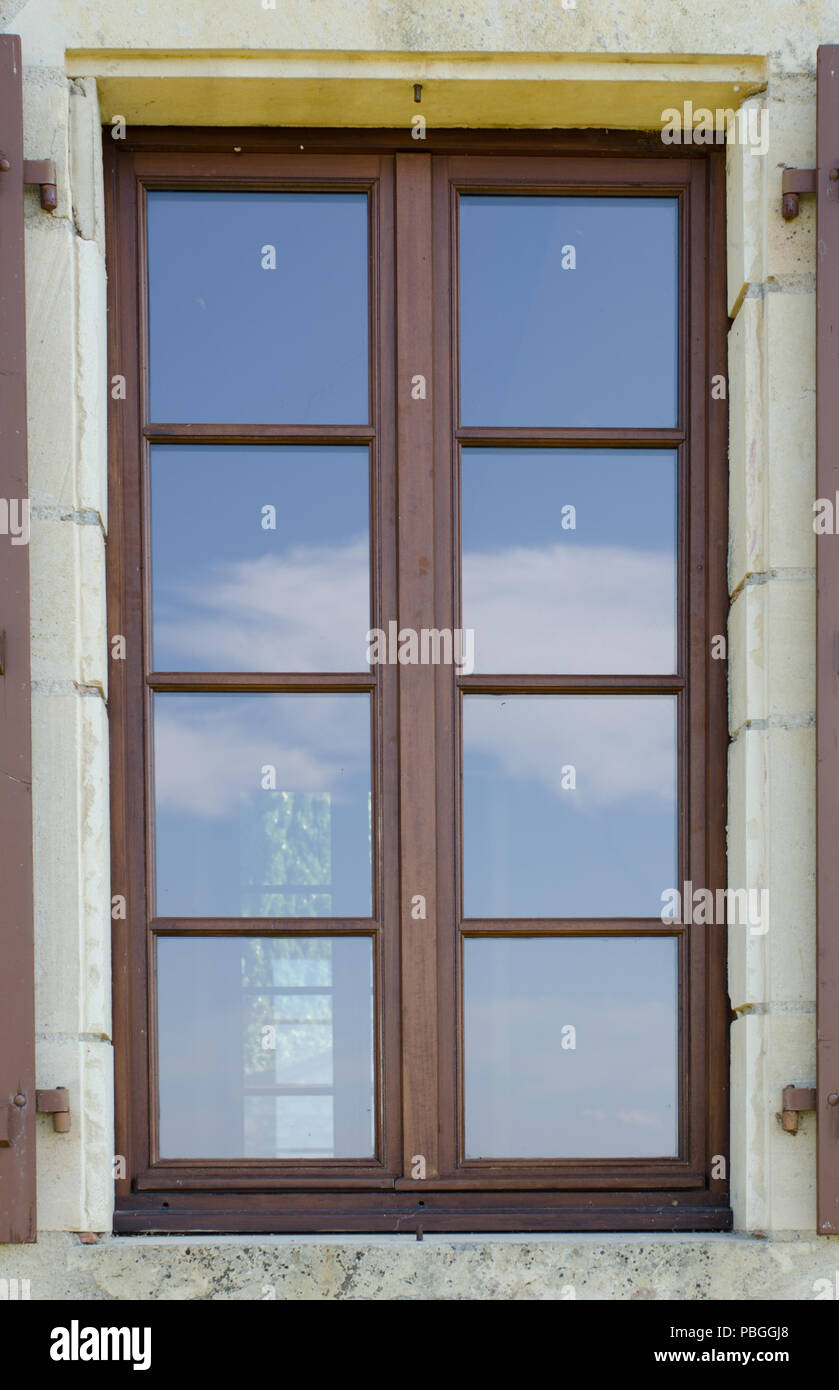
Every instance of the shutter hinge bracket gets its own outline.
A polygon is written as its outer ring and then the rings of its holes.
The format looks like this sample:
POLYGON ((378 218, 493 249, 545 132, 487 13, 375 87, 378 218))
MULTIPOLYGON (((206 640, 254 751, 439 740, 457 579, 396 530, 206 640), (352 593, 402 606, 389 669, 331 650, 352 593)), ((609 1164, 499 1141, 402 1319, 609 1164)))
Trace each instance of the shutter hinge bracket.
POLYGON ((799 195, 815 194, 817 189, 817 169, 803 169, 785 168, 782 174, 782 213, 784 220, 788 221, 798 216, 799 212, 799 195))
MULTIPOLYGON (((785 168, 782 173, 782 214, 784 219, 790 221, 799 215, 799 197, 803 195, 813 195, 817 193, 819 171, 815 169, 805 169, 785 168)), ((832 168, 829 173, 830 182, 836 182, 839 178, 839 168, 832 168)))
POLYGON ((783 1089, 783 1097, 781 1117, 782 1128, 786 1133, 796 1134, 798 1130, 798 1123, 799 1113, 807 1111, 815 1111, 817 1107, 816 1098, 816 1089, 789 1085, 783 1089))
POLYGON ((52 1090, 36 1090, 36 1112, 52 1114, 54 1130, 59 1133, 67 1133, 70 1129, 70 1111, 69 1090, 63 1086, 52 1090))
MULTIPOLYGON (((56 166, 54 160, 23 160, 23 184, 38 184, 40 188, 40 199, 42 210, 53 212, 57 206, 56 166)), ((0 173, 10 172, 11 161, 0 153, 0 173)))
POLYGON ((56 168, 54 160, 24 160, 24 184, 40 184, 40 202, 43 210, 53 212, 57 206, 56 168))
MULTIPOLYGON (((52 1090, 36 1090, 36 1112, 52 1114, 54 1131, 66 1134, 70 1129, 70 1109, 69 1090, 63 1086, 52 1090)), ((19 1091, 13 1098, 11 1104, 0 1104, 0 1147, 11 1147, 20 1133, 20 1124, 14 1119, 27 1105, 27 1095, 19 1091)))

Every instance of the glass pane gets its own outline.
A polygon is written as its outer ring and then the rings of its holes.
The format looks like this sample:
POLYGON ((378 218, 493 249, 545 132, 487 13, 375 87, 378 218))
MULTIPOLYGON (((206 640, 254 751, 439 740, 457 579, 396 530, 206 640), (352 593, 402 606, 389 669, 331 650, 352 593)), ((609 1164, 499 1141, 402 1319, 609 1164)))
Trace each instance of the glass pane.
POLYGON ((678 352, 678 203, 672 198, 466 195, 460 198, 460 286, 461 420, 464 425, 515 426, 668 427, 677 424, 678 352))
POLYGON ((240 671, 348 671, 364 669, 370 623, 369 561, 369 468, 367 447, 271 446, 156 446, 151 451, 152 605, 155 670, 240 671))
POLYGON ((475 631, 476 670, 497 673, 673 673, 676 669, 676 578, 677 464, 675 450, 467 449, 462 451, 462 625, 475 631))
POLYGON ((166 1158, 277 1158, 368 1157, 374 1153, 373 988, 371 938, 350 937, 287 938, 158 938, 158 1048, 160 1087, 160 1154, 166 1158))
POLYGON ((471 1158, 672 1157, 678 1153, 677 942, 672 938, 470 938, 464 942, 465 1074, 466 1156, 471 1158))
POLYGON ((148 195, 148 253, 150 373, 150 414, 153 421, 265 423, 364 423, 368 421, 368 201, 365 193, 152 191, 148 195))
POLYGON ((154 696, 156 872, 158 916, 267 917, 369 916, 371 912, 371 800, 370 697, 366 694, 163 694, 154 696))
POLYGON ((676 698, 672 696, 469 696, 463 696, 463 799, 464 913, 466 917, 661 917, 662 895, 678 883, 677 826, 676 698))

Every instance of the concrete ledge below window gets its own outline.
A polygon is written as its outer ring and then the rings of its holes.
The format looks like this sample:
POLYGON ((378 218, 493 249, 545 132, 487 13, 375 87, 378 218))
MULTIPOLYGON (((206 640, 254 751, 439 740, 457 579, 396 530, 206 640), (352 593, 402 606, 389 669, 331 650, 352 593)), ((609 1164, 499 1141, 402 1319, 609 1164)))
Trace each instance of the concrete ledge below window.
POLYGON ((426 1236, 422 1243, 409 1236, 201 1236, 99 1237, 97 1244, 83 1244, 77 1234, 47 1232, 32 1246, 0 1247, 0 1280, 28 1280, 31 1300, 503 1300, 672 1300, 807 1301, 838 1297, 839 1237, 764 1239, 742 1235, 674 1235, 426 1236))

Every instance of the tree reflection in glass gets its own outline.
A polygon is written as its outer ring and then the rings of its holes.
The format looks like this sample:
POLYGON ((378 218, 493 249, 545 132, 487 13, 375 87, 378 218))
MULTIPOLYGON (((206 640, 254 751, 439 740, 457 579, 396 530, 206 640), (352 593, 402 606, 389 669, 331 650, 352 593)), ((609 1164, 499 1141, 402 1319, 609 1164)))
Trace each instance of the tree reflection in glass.
POLYGON ((370 1157, 375 1149, 372 940, 366 936, 283 937, 159 938, 158 943, 158 1042, 160 1085, 160 1156, 221 1158, 370 1157))
POLYGON ((157 916, 368 917, 372 909, 370 702, 367 694, 164 694, 155 695, 155 771, 157 916))

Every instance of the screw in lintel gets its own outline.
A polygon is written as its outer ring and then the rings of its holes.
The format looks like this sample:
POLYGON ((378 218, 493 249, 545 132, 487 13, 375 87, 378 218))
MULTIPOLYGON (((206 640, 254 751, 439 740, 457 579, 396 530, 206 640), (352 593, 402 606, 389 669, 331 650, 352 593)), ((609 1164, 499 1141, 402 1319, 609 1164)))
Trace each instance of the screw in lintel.
POLYGON ((422 98, 422 84, 416 83, 413 88, 414 103, 420 103, 422 98))

